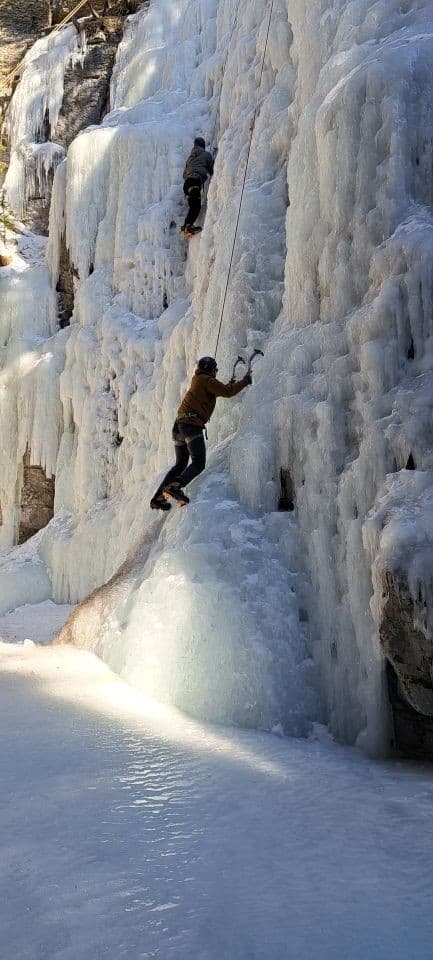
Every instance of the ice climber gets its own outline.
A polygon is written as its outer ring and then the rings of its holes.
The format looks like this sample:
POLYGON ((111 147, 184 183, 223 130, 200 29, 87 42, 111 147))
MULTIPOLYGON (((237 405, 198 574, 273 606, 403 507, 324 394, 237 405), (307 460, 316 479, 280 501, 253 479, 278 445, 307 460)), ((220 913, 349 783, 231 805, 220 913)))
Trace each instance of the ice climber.
POLYGON ((251 376, 248 372, 241 381, 225 384, 215 379, 218 368, 215 360, 211 357, 203 357, 199 361, 190 386, 179 407, 172 433, 175 449, 176 462, 166 475, 151 500, 150 505, 152 509, 170 510, 169 498, 175 499, 182 507, 190 501, 183 488, 204 470, 206 462, 206 449, 204 435, 205 426, 212 414, 218 397, 232 398, 253 382, 251 376), (188 462, 191 457, 191 462, 188 467, 188 462))
POLYGON ((193 226, 201 210, 201 191, 208 177, 213 175, 214 163, 212 155, 205 148, 205 141, 201 136, 194 139, 194 146, 188 158, 183 172, 184 184, 183 189, 188 201, 188 212, 184 223, 180 230, 187 238, 202 229, 193 226))

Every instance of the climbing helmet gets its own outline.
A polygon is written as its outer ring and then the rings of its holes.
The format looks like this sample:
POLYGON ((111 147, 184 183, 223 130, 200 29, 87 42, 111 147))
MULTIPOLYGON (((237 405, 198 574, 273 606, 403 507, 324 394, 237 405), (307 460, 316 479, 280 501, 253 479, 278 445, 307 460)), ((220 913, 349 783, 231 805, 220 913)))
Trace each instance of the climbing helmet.
POLYGON ((216 361, 213 357, 206 356, 201 358, 198 362, 197 369, 207 373, 211 375, 215 375, 217 373, 218 369, 216 361))

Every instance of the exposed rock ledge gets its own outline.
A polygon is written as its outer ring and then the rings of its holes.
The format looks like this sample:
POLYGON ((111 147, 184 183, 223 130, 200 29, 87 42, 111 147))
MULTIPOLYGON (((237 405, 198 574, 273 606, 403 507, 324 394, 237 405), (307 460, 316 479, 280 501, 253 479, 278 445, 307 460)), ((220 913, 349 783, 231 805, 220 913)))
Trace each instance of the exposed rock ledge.
POLYGON ((404 571, 382 573, 382 592, 384 603, 379 631, 381 644, 387 660, 388 685, 394 723, 396 751, 406 756, 433 759, 433 634, 429 625, 426 604, 420 594, 415 605, 404 571))

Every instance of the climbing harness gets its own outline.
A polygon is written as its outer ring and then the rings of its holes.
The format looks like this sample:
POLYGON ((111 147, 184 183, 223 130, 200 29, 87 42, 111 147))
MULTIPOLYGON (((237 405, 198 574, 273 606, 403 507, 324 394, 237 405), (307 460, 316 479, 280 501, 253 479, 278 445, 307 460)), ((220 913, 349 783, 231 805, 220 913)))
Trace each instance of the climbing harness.
MULTIPOLYGON (((48 39, 60 31, 62 27, 66 25, 81 9, 81 8, 87 4, 88 0, 80 0, 71 11, 64 17, 62 21, 58 23, 48 35, 48 39)), ((20 63, 9 72, 0 84, 0 96, 6 92, 12 81, 21 71, 27 61, 25 56, 20 63)))
POLYGON ((197 413, 193 412, 189 412, 182 415, 179 419, 180 422, 189 419, 199 420, 202 425, 201 429, 203 429, 205 434, 206 439, 208 439, 207 428, 206 423, 201 416, 197 413))
POLYGON ((216 357, 224 315, 225 305, 231 273, 236 243, 241 212, 252 143, 254 130, 259 106, 259 96, 261 87, 264 65, 268 42, 273 9, 274 4, 274 0, 271 0, 266 36, 256 97, 256 102, 250 127, 248 149, 241 191, 240 200, 235 229, 230 260, 229 265, 223 299, 216 343, 214 356, 216 357))

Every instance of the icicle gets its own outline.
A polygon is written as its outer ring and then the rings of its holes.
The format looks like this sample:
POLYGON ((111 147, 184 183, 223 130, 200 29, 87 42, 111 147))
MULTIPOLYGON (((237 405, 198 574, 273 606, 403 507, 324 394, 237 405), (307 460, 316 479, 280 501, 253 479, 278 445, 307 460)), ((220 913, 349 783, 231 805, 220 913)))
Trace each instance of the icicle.
MULTIPOLYGON (((57 33, 38 40, 26 55, 24 68, 19 83, 6 114, 5 129, 10 143, 11 159, 4 186, 12 209, 20 216, 24 213, 26 200, 34 185, 34 173, 27 161, 32 159, 40 141, 54 135, 62 104, 64 75, 66 68, 70 62, 79 62, 85 54, 85 36, 78 34, 74 26, 70 25, 57 33)), ((54 168, 63 149, 52 143, 45 153, 43 164, 45 179, 51 170, 49 160, 54 168)))

